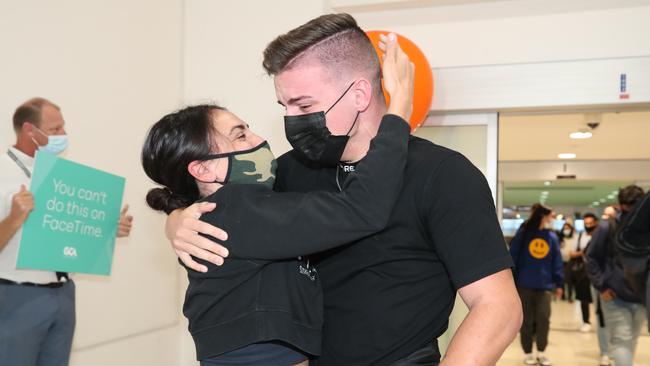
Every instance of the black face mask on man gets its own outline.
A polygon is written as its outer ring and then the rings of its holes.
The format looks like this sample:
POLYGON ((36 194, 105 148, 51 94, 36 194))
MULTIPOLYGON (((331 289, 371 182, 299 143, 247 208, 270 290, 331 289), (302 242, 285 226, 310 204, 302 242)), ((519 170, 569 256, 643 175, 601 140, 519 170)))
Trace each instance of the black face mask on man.
POLYGON ((322 111, 300 115, 290 116, 284 116, 285 126, 285 134, 292 147, 306 158, 311 161, 327 166, 335 166, 340 160, 350 136, 349 135, 357 121, 360 112, 357 112, 356 116, 351 126, 346 135, 332 135, 326 125, 326 114, 344 97, 354 84, 354 81, 327 111, 322 111))
POLYGON ((598 225, 593 225, 595 226, 585 226, 585 231, 589 234, 590 234, 595 231, 595 230, 597 226, 598 225))

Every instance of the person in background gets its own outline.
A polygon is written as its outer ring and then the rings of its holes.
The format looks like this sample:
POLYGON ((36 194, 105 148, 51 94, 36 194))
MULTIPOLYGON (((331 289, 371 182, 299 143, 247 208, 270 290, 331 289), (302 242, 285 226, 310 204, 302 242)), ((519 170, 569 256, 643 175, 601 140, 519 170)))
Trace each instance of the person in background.
POLYGON ((593 234, 592 241, 586 252, 586 264, 587 272, 593 285, 600 294, 605 322, 609 331, 609 336, 611 355, 616 366, 632 366, 637 342, 645 315, 645 311, 640 299, 627 281, 617 253, 616 237, 619 224, 624 221, 632 208, 643 196, 643 189, 633 185, 624 188, 619 191, 618 200, 622 213, 615 218, 610 218, 601 222, 593 234))
POLYGON ((571 249, 576 247, 578 237, 575 233, 575 227, 568 222, 566 222, 559 234, 561 243, 561 252, 564 269, 565 281, 564 291, 562 295, 562 300, 567 300, 571 303, 573 302, 574 284, 571 280, 569 266, 571 249))
MULTIPOLYGON (((601 300, 597 290, 592 286, 590 281, 590 288, 592 300, 595 304, 595 308, 597 323, 596 331, 600 353, 600 357, 599 366, 607 366, 611 365, 611 360, 609 356, 609 338, 602 310, 601 300)), ((585 213, 583 216, 585 230, 584 235, 588 235, 590 239, 587 248, 591 242, 591 236, 598 226, 599 221, 596 215, 592 213, 585 213)), ((610 207, 615 214, 616 210, 611 206, 607 207, 604 212, 605 214, 610 207)))
POLYGON ((602 214, 601 217, 603 220, 607 220, 610 218, 615 218, 617 215, 617 211, 615 207, 613 206, 609 206, 604 209, 602 214))
MULTIPOLYGON (((32 172, 35 152, 39 150, 54 154, 62 153, 69 143, 64 126, 65 122, 58 106, 45 98, 32 98, 18 107, 13 116, 13 127, 16 134, 16 144, 3 151, 0 164, 0 365, 39 366, 63 366, 68 364, 75 324, 75 284, 65 273, 35 270, 16 269, 17 254, 22 235, 22 226, 34 208, 34 196, 28 189, 32 172)), ((127 237, 131 231, 133 217, 127 214, 128 208, 127 204, 122 210, 118 225, 117 237, 127 237)))
POLYGON ((524 361, 525 365, 537 365, 548 366, 552 364, 544 352, 547 347, 550 321, 552 292, 558 298, 562 298, 564 277, 559 239, 552 229, 553 213, 552 209, 542 204, 537 203, 532 206, 532 210, 530 218, 522 224, 511 243, 510 252, 515 264, 514 277, 518 292, 522 302, 524 318, 520 333, 522 347, 526 355, 524 361), (532 351, 534 340, 538 351, 536 358, 532 351))
MULTIPOLYGON (((586 271, 584 258, 584 251, 588 245, 591 239, 591 234, 585 231, 578 234, 575 242, 569 254, 570 258, 569 265, 570 280, 575 287, 576 298, 580 303, 582 318, 582 324, 579 329, 582 332, 589 332, 591 329, 589 305, 592 301, 589 280, 586 271)), ((597 219, 594 215, 583 217, 586 222, 590 222, 597 219)))
MULTIPOLYGON (((622 228, 618 237, 618 248, 621 254, 623 266, 628 280, 645 305, 647 318, 650 319, 650 208, 650 192, 647 192, 645 196, 639 200, 628 215, 628 218, 622 228)), ((650 323, 647 328, 650 329, 650 323)))

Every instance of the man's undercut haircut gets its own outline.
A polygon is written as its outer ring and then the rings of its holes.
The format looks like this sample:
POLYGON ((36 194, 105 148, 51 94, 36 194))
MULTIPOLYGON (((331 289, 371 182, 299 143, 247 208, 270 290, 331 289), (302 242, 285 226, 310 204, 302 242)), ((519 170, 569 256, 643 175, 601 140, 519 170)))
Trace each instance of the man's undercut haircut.
POLYGON ((28 100, 19 106, 15 111, 13 117, 13 127, 16 132, 20 131, 24 123, 28 122, 33 124, 39 128, 42 115, 42 110, 44 106, 50 106, 58 110, 60 110, 59 106, 44 98, 36 97, 28 100))
POLYGON ((318 17, 299 27, 279 36, 268 45, 264 52, 263 67, 268 74, 273 76, 301 64, 301 61, 310 62, 314 60, 318 61, 336 76, 361 75, 371 81, 374 94, 383 97, 381 86, 381 72, 380 63, 376 52, 370 40, 366 34, 357 24, 354 18, 348 14, 342 13, 340 14, 329 14, 318 17))

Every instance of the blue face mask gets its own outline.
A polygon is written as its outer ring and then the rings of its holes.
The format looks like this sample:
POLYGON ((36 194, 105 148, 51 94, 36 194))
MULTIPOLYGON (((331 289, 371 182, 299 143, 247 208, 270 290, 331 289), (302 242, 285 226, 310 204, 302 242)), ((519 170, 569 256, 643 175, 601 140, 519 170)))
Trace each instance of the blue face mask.
POLYGON ((36 127, 39 132, 48 138, 48 142, 45 146, 41 146, 32 138, 33 142, 37 145, 39 151, 44 151, 51 154, 57 155, 64 151, 68 146, 68 135, 46 135, 43 131, 36 127))

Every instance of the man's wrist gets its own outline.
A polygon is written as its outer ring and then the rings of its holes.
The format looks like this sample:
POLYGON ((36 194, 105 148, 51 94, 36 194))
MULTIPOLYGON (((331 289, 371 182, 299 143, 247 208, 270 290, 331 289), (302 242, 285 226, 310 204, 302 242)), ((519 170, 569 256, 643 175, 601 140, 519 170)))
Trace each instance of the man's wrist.
POLYGON ((12 229, 18 230, 23 224, 26 219, 26 216, 24 219, 20 216, 12 215, 10 213, 6 220, 6 224, 12 229))

